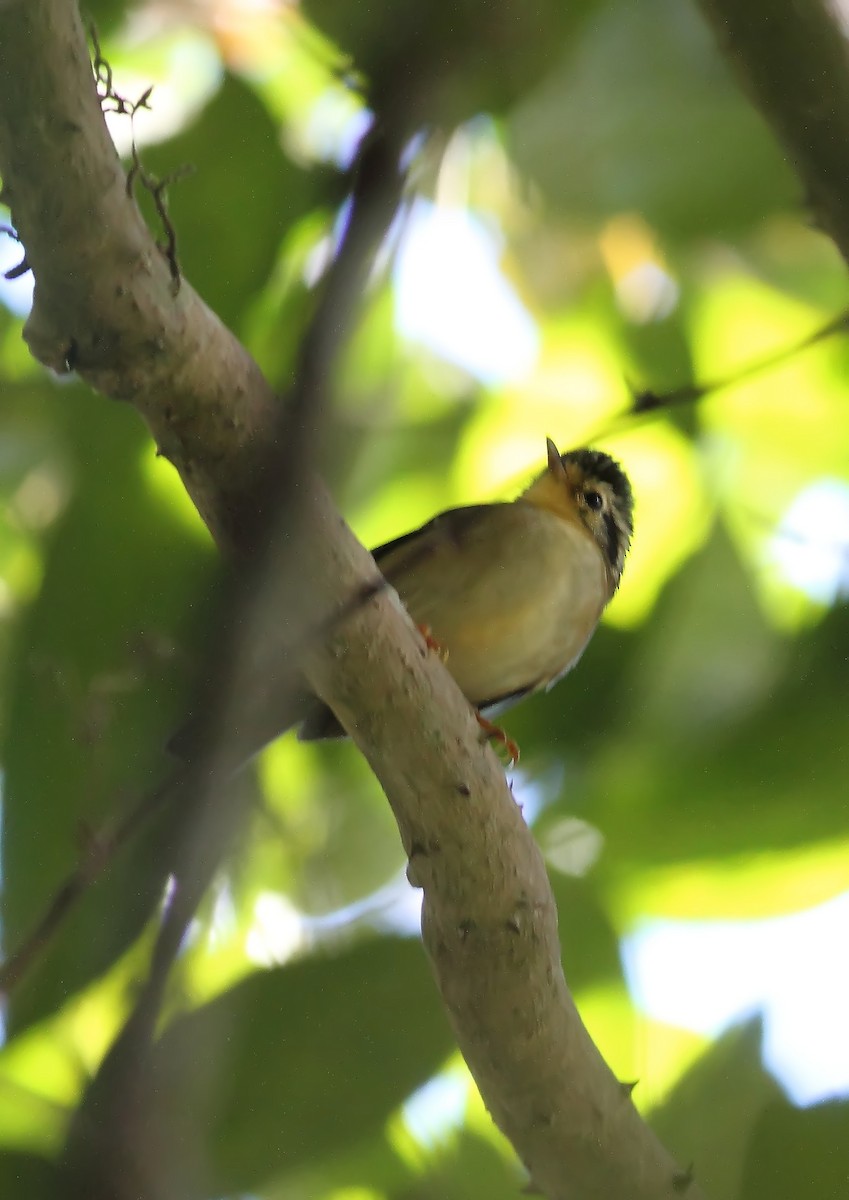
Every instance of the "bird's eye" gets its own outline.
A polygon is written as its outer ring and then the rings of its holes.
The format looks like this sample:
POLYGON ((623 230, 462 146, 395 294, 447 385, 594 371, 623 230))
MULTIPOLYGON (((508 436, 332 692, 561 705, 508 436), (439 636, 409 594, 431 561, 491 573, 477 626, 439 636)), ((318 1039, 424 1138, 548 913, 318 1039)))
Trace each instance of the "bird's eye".
POLYGON ((600 510, 603 505, 603 496, 597 491, 593 490, 589 490, 584 493, 585 502, 588 508, 594 511, 600 510))

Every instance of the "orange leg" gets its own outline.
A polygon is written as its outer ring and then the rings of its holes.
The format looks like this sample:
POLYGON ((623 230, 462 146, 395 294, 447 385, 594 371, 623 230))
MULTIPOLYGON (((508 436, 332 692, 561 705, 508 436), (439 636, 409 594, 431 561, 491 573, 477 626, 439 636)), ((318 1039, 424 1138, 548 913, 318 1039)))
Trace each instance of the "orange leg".
MULTIPOLYGON (((488 739, 492 739, 505 748, 508 758, 508 767, 517 764, 520 757, 520 751, 516 742, 508 736, 504 730, 491 722, 475 709, 475 715, 478 723, 488 739)), ((431 627, 425 624, 419 624, 417 628, 424 640, 427 649, 438 654, 443 663, 447 661, 449 656, 448 648, 442 645, 433 635, 431 627)))
POLYGON ((504 730, 490 721, 475 710, 476 719, 487 738, 498 742, 505 750, 508 756, 508 766, 516 765, 519 761, 520 755, 520 750, 516 742, 508 736, 504 730))
POLYGON ((447 661, 449 654, 447 647, 443 646, 433 635, 431 627, 427 624, 417 625, 417 628, 423 638, 428 649, 438 654, 443 663, 447 661))

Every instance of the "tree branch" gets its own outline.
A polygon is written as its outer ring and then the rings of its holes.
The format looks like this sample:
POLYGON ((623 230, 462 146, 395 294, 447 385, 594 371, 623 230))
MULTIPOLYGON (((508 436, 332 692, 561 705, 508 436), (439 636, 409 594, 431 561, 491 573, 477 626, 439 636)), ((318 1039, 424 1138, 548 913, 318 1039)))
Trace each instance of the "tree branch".
MULTIPOLYGON (((678 1196, 683 1177, 634 1109, 629 1093, 610 1072, 581 1022, 562 972, 555 904, 540 851, 524 822, 493 752, 484 744, 470 707, 438 660, 410 637, 410 621, 391 593, 380 593, 308 655, 308 676, 321 697, 329 703, 364 754, 389 798, 409 861, 408 878, 424 890, 423 935, 435 975, 461 1049, 490 1112, 529 1169, 533 1186, 552 1200, 654 1200, 678 1196)), ((371 577, 371 558, 339 524, 339 517, 328 504, 318 503, 309 537, 321 548, 310 563, 309 598, 323 610, 340 595, 355 594, 371 577)), ((694 1183, 685 1192, 689 1200, 702 1194, 694 1183)))
MULTIPOLYGON (((555 1200, 698 1200, 700 1190, 675 1165, 641 1119, 591 1041, 575 1009, 560 966, 557 916, 542 858, 466 702, 436 656, 427 654, 393 592, 379 591, 352 609, 345 598, 368 594, 376 573, 373 564, 317 485, 303 543, 311 549, 294 601, 306 629, 328 613, 328 636, 306 651, 306 674, 319 695, 330 704, 367 758, 390 799, 410 862, 410 881, 424 889, 423 937, 460 1045, 489 1109, 524 1161, 536 1188, 555 1200)), ((65 0, 27 0, 0 8, 0 162, 6 195, 37 281, 35 306, 25 333, 34 355, 58 370, 73 368, 105 395, 128 400, 142 412, 163 452, 173 461, 202 514, 223 543, 239 548, 264 496, 257 493, 275 430, 273 396, 252 360, 184 282, 175 297, 168 268, 126 192, 124 176, 103 124, 76 6, 65 0)))
POLYGON ((175 464, 200 512, 222 545, 233 546, 244 537, 244 503, 250 504, 252 484, 267 454, 278 406, 256 363, 186 282, 175 296, 168 260, 154 242, 128 189, 126 176, 104 123, 77 5, 56 0, 13 0, 0 10, 0 161, 4 202, 9 205, 36 282, 33 308, 24 333, 34 357, 60 374, 73 370, 102 394, 132 403, 147 421, 159 450, 175 464))
POLYGON ((835 5, 828 0, 744 0, 699 0, 700 7, 714 30, 718 42, 736 70, 743 85, 784 146, 806 190, 806 200, 821 228, 831 236, 845 259, 849 263, 849 206, 846 195, 846 181, 849 177, 849 45, 835 5))

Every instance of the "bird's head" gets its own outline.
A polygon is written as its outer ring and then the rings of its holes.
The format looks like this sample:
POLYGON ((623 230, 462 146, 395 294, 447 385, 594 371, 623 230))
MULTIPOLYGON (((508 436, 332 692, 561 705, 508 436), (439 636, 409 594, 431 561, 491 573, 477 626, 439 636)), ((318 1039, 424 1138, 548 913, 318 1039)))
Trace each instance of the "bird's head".
POLYGON ((525 491, 523 499, 549 509, 569 519, 578 518, 597 542, 607 568, 612 593, 618 586, 633 532, 633 493, 627 477, 617 462, 604 452, 590 449, 576 449, 561 455, 551 438, 547 440, 548 460, 546 471, 525 491))

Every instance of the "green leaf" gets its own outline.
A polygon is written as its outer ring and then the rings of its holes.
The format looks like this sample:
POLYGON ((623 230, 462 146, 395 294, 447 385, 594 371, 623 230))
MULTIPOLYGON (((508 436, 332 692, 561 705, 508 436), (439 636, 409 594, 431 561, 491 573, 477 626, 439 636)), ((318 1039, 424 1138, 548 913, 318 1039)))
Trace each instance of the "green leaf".
POLYGON ((551 882, 558 910, 560 938, 563 950, 563 967, 571 990, 575 993, 602 983, 614 982, 625 988, 617 935, 612 924, 590 882, 566 876, 556 871, 551 871, 551 882))
POLYGON ((130 1169, 155 1178, 157 1186, 186 1198, 248 1190, 284 1172, 320 1168, 328 1157, 377 1134, 405 1098, 432 1075, 451 1050, 452 1039, 419 943, 388 938, 360 942, 334 955, 319 955, 251 976, 211 1002, 173 1021, 154 1047, 149 1072, 119 1069, 122 1054, 133 1053, 132 1033, 109 1055, 84 1104, 71 1157, 85 1178, 111 1156, 118 1171, 130 1169), (119 1137, 130 1126, 133 1149, 159 1146, 157 1162, 142 1155, 129 1167, 119 1137), (142 1097, 129 1122, 125 1116, 129 1081, 142 1097))
MULTIPOLYGON (((60 398, 68 428, 69 468, 75 476, 70 504, 49 535, 42 588, 18 629, 16 662, 11 669, 5 747, 2 914, 5 946, 12 952, 31 929, 62 880, 84 852, 85 838, 150 788, 162 770, 164 743, 182 714, 188 678, 182 647, 197 637, 204 607, 196 597, 209 587, 211 556, 199 536, 192 537, 152 488, 144 462, 146 436, 132 412, 77 389, 66 389, 60 398)), ((7 1024, 11 1034, 52 1011, 113 961, 140 929, 159 894, 168 862, 154 837, 136 842, 109 878, 93 888, 11 999, 7 1024)))
POLYGON ((433 1154, 427 1171, 403 1190, 391 1193, 403 1200, 430 1200, 433 1196, 443 1200, 515 1200, 521 1193, 526 1177, 516 1162, 510 1163, 497 1152, 493 1144, 465 1128, 433 1154))
POLYGON ((50 1161, 37 1156, 10 1150, 1 1150, 0 1155, 0 1195, 9 1200, 55 1200, 62 1195, 57 1189, 58 1181, 56 1168, 50 1161))
POLYGON ((592 221, 636 210, 667 238, 738 232, 770 213, 793 206, 798 189, 767 127, 739 92, 717 48, 693 7, 666 0, 649 0, 637 6, 621 1, 600 6, 582 37, 571 40, 558 67, 519 108, 510 126, 511 152, 517 165, 542 187, 548 201, 570 215, 592 221))
POLYGON ((448 6, 434 6, 425 13, 414 0, 396 0, 368 5, 352 4, 345 0, 309 0, 305 12, 353 59, 352 67, 367 76, 370 96, 406 105, 411 122, 420 119, 421 100, 413 80, 427 80, 425 119, 448 126, 473 118, 482 112, 500 115, 545 73, 557 51, 596 5, 594 0, 578 0, 566 6, 554 0, 500 0, 496 6, 485 0, 460 0, 448 6))
POLYGON ((786 1101, 776 1100, 763 1114, 756 1125, 746 1157, 742 1185, 737 1200, 772 1200, 776 1197, 787 1197, 793 1200, 846 1200, 849 1182, 849 1101, 831 1101, 803 1110, 794 1108, 786 1101))
POLYGON ((845 803, 849 745, 845 736, 845 664, 849 646, 849 607, 835 607, 815 629, 795 638, 783 637, 769 626, 754 600, 753 584, 723 535, 716 535, 705 551, 674 580, 640 643, 640 653, 605 700, 603 735, 585 777, 577 781, 565 799, 600 828, 608 841, 602 865, 615 862, 618 871, 637 866, 668 864, 798 847, 845 836, 845 803))
POLYGON ((781 1094, 778 1086, 761 1065, 762 1022, 754 1020, 728 1031, 710 1047, 678 1083, 663 1104, 651 1113, 650 1123, 664 1144, 677 1158, 683 1169, 692 1163, 696 1180, 713 1200, 732 1200, 737 1194, 749 1138, 760 1113, 781 1094))
MULTIPOLYGON (((308 173, 283 154, 279 133, 268 112, 252 90, 230 74, 194 124, 162 146, 142 151, 144 168, 161 178, 191 166, 191 173, 168 186, 168 212, 176 233, 179 264, 187 279, 226 324, 239 332, 248 307, 265 283, 275 263, 281 238, 317 201, 316 190, 324 173, 308 173)), ((161 223, 138 185, 136 190, 152 229, 161 242, 161 223)), ((150 103, 156 106, 155 92, 150 103)))
POLYGON ((156 1050, 155 1070, 177 1113, 202 1113, 199 1134, 210 1162, 216 1193, 248 1187, 280 1168, 303 1165, 382 1126, 399 1104, 434 1072, 454 1044, 419 942, 386 938, 362 943, 337 956, 312 958, 250 978, 216 1001, 177 1021, 166 1032, 156 1050), (218 1051, 213 1064, 209 1056, 215 1046, 218 1051))

